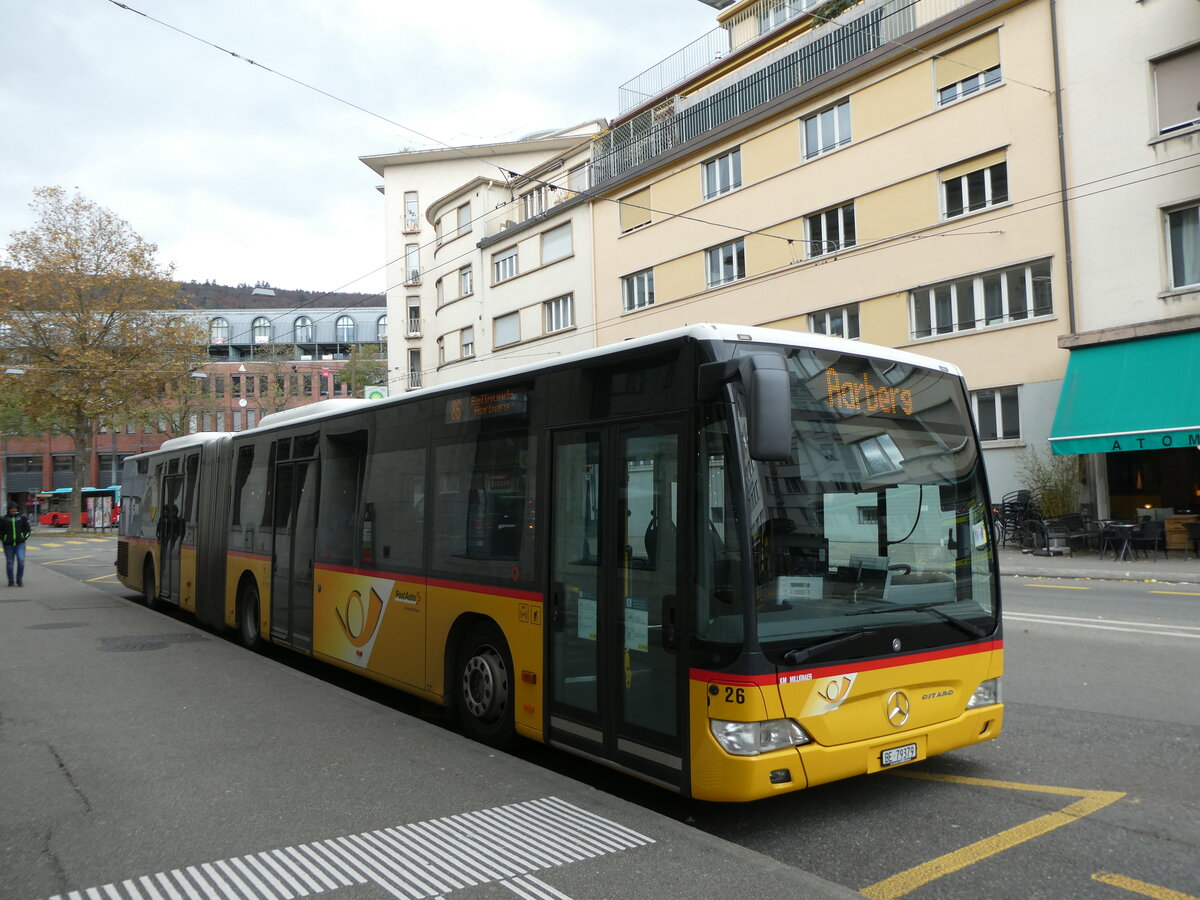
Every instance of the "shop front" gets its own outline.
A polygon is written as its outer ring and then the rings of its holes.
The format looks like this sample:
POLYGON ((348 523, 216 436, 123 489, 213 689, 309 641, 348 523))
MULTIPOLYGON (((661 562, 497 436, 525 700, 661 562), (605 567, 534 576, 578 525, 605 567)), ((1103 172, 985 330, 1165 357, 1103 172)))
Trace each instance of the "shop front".
POLYGON ((1091 478, 1095 518, 1135 520, 1142 517, 1163 519, 1200 513, 1200 331, 1189 331, 1072 347, 1050 437, 1052 452, 1057 455, 1086 454, 1091 478))

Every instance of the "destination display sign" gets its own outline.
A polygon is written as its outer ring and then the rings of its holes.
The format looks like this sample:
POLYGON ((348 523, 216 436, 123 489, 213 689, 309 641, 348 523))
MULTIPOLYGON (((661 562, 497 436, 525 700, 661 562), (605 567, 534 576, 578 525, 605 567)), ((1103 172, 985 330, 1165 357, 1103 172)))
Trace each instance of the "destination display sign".
POLYGON ((446 401, 445 408, 445 423, 455 424, 497 417, 523 415, 527 412, 529 395, 527 390, 502 389, 494 391, 474 392, 456 396, 446 401))
POLYGON ((833 409, 864 414, 881 413, 910 416, 914 413, 914 400, 912 391, 872 382, 870 371, 858 373, 844 373, 831 366, 824 371, 828 406, 833 409))

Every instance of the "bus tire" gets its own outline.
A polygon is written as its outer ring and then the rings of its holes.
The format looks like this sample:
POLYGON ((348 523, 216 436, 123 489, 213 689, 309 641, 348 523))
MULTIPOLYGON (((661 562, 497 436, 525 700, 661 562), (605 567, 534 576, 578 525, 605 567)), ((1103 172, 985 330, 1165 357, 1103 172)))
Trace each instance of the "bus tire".
POLYGON ((464 731, 472 739, 493 747, 502 748, 510 743, 514 735, 514 701, 511 654, 499 629, 491 621, 482 621, 472 626, 459 647, 455 686, 457 692, 455 707, 464 731))
POLYGON ((239 639, 243 646, 252 651, 259 651, 263 644, 260 627, 260 597, 256 581, 252 578, 247 578, 240 587, 238 592, 237 613, 239 639))
POLYGON ((153 610, 159 608, 159 602, 156 589, 155 580, 155 571, 153 561, 148 557, 144 563, 143 568, 143 574, 142 599, 145 606, 153 610))

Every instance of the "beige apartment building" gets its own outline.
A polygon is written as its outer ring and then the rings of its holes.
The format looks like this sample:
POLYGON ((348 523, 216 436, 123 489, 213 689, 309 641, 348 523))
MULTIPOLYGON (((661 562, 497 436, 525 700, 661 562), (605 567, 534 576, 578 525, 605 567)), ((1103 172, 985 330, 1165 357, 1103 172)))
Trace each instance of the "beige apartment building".
POLYGON ((961 366, 971 387, 995 498, 1019 486, 1020 451, 1029 444, 1044 448, 1067 358, 1057 339, 1067 329, 1068 301, 1054 60, 1049 0, 861 2, 832 22, 820 23, 798 4, 743 0, 718 14, 733 50, 725 57, 617 120, 594 148, 596 265, 597 343, 604 344, 690 322, 723 321, 831 333, 928 354, 961 366))

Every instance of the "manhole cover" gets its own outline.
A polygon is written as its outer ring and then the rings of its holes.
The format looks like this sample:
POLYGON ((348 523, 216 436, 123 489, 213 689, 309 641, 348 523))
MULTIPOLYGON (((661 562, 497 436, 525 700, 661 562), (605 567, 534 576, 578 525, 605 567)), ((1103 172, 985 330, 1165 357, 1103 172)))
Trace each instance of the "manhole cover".
POLYGON ((154 650, 162 649, 171 644, 193 642, 207 640, 203 635, 189 632, 163 635, 141 635, 105 638, 100 639, 101 649, 106 651, 121 652, 128 652, 154 650))

